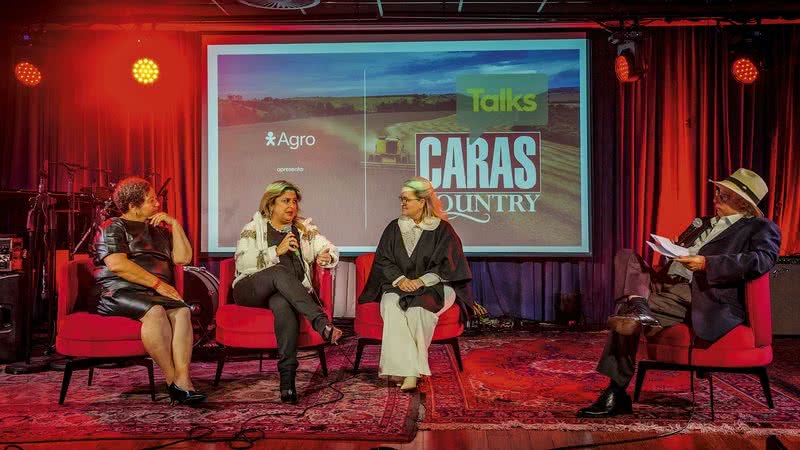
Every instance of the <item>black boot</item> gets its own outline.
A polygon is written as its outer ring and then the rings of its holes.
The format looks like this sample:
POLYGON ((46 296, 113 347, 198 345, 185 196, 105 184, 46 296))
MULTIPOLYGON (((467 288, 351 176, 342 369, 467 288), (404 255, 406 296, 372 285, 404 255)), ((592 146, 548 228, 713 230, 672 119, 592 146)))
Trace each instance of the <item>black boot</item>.
POLYGON ((620 306, 614 315, 609 316, 608 323, 609 327, 614 331, 622 335, 629 336, 640 332, 642 327, 646 327, 648 331, 648 335, 653 335, 663 328, 659 321, 653 316, 646 299, 638 296, 631 296, 626 303, 620 306))
POLYGON ((280 395, 281 401, 285 403, 296 404, 298 403, 298 399, 295 385, 296 371, 282 371, 280 374, 280 395))
POLYGON ((632 400, 623 389, 615 389, 609 386, 591 406, 579 410, 578 417, 585 418, 603 418, 615 416, 619 414, 632 414, 632 400))

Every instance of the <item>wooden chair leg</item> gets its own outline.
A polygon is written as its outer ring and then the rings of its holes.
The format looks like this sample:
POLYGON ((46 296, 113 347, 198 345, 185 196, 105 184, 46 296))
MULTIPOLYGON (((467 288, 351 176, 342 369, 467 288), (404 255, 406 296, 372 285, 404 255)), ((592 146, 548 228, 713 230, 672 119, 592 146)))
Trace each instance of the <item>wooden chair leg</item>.
POLYGON ((353 373, 358 373, 360 362, 363 352, 363 350, 367 343, 365 339, 359 338, 358 340, 356 357, 355 358, 353 373))
POLYGON ((713 375, 711 372, 707 372, 707 374, 709 382, 710 396, 711 412, 711 417, 712 423, 715 419, 714 399, 713 380, 713 375))
POLYGON ((147 367, 149 383, 151 398, 152 401, 156 401, 155 389, 154 376, 154 367, 153 362, 150 358, 145 360, 145 366, 147 367))
POLYGON ((760 367, 756 369, 756 372, 759 377, 766 400, 767 404, 770 409, 774 409, 774 405, 771 393, 770 385, 766 367, 760 367))
POLYGON ((634 397, 634 402, 638 402, 642 386, 647 372, 650 367, 645 360, 638 364, 637 371, 637 375, 635 384, 634 397))
POLYGON ((92 386, 93 376, 94 371, 94 367, 90 367, 92 368, 89 368, 88 377, 88 386, 92 386))
POLYGON ((59 400, 59 405, 63 405, 66 397, 73 370, 74 364, 72 360, 68 360, 64 368, 64 372, 62 380, 62 383, 59 400))
POLYGON ((262 372, 263 370, 263 359, 264 353, 262 352, 260 353, 259 354, 259 372, 262 372))
POLYGON ((220 354, 218 358, 218 362, 214 381, 213 386, 217 387, 221 378, 222 372, 226 358, 227 348, 223 347, 220 352, 220 354))
POLYGON ((463 367, 458 340, 456 336, 455 338, 449 339, 448 342, 451 346, 460 372, 463 372, 463 367))
POLYGON ((326 362, 325 349, 323 345, 321 345, 317 347, 317 351, 323 375, 326 377, 328 376, 328 371, 326 362))

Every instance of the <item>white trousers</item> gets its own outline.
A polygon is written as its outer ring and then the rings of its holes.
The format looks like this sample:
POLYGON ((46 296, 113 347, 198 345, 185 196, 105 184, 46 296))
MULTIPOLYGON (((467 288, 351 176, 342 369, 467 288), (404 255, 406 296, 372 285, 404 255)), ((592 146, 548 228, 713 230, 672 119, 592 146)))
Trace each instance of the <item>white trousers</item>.
POLYGON ((379 376, 399 376, 404 377, 426 375, 430 377, 431 373, 428 362, 428 351, 439 316, 454 304, 456 295, 451 286, 445 285, 444 290, 445 299, 443 308, 436 314, 421 307, 412 307, 403 312, 399 305, 399 296, 395 293, 384 293, 381 299, 381 315, 383 319, 383 331, 379 372, 379 376))

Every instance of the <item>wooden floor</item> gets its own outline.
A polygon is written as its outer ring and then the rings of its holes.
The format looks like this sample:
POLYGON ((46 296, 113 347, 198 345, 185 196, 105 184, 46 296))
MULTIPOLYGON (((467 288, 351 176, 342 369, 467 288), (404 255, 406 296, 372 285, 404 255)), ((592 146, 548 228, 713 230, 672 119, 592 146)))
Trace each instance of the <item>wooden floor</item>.
MULTIPOLYGON (((379 449, 416 450, 506 450, 549 449, 565 446, 590 446, 615 441, 648 437, 653 434, 641 433, 608 433, 533 431, 513 429, 485 431, 477 430, 419 431, 414 440, 408 443, 367 441, 305 440, 261 440, 254 443, 252 448, 276 450, 362 450, 379 449)), ((660 439, 627 444, 603 445, 602 449, 670 449, 757 450, 800 449, 800 435, 774 437, 732 434, 706 434, 695 433, 677 435, 660 439)), ((145 440, 115 440, 111 441, 81 441, 65 443, 20 444, 22 449, 140 449, 168 445, 176 440, 151 441, 145 440)), ((171 449, 229 449, 228 443, 204 443, 195 441, 179 443, 165 447, 171 449)), ((233 448, 245 448, 237 445, 233 448)))

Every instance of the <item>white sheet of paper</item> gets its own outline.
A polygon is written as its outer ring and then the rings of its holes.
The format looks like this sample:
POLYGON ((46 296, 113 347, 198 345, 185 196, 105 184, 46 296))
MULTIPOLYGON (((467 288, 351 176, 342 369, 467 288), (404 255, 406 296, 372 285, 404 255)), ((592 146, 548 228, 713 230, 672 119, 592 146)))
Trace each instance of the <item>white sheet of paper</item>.
POLYGON ((654 243, 647 242, 652 248, 665 256, 672 258, 684 256, 689 256, 689 252, 688 249, 677 245, 673 243, 667 238, 653 234, 650 234, 654 241, 654 243))

